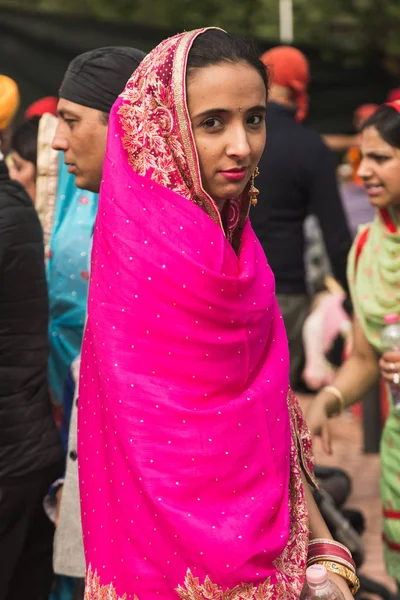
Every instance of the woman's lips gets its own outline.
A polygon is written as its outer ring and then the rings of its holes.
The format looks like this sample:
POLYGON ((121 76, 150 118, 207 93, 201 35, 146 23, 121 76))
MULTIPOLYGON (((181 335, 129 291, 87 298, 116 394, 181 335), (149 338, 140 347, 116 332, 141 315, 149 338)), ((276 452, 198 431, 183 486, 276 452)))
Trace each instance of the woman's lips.
POLYGON ((365 186, 368 196, 373 197, 375 197, 381 195, 384 190, 384 186, 379 184, 373 185, 370 184, 365 186))
POLYGON ((221 174, 227 179, 231 181, 239 181, 245 178, 245 177, 247 173, 247 168, 246 167, 239 169, 235 169, 224 171, 220 171, 221 174))

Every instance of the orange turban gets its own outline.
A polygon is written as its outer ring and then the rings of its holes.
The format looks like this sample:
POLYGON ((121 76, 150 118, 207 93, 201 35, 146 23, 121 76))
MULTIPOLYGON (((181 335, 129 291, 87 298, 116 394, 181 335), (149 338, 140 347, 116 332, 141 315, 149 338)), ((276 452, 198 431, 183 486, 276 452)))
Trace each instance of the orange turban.
POLYGON ((20 100, 18 87, 14 80, 4 75, 0 75, 0 131, 6 129, 13 119, 18 109, 20 100))
POLYGON ((272 83, 289 89, 291 93, 292 99, 296 101, 298 108, 296 117, 300 121, 305 119, 308 109, 308 100, 307 89, 310 79, 310 70, 308 61, 304 54, 294 47, 288 46, 278 46, 266 52, 261 56, 261 60, 266 66, 270 68, 270 77, 272 83))

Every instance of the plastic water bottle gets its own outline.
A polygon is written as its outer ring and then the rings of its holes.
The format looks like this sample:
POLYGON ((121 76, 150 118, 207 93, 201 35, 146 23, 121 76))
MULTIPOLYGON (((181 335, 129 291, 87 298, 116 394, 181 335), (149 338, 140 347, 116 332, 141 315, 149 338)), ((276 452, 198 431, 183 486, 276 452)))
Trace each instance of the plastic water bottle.
MULTIPOLYGON (((382 347, 384 352, 400 352, 400 322, 399 315, 395 314, 389 314, 384 317, 385 326, 381 333, 381 339, 382 347)), ((400 411, 400 385, 389 384, 393 404, 396 409, 400 411)))
POLYGON ((329 579, 327 569, 322 565, 316 564, 309 567, 306 572, 306 582, 300 597, 301 600, 312 600, 316 599, 321 600, 345 600, 342 592, 336 584, 329 579))

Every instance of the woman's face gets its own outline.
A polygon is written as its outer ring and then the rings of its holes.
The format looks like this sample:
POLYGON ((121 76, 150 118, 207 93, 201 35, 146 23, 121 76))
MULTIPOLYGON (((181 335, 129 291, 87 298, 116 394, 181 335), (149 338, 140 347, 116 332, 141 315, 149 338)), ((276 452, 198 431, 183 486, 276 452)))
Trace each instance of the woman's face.
POLYGON ((243 62, 233 64, 223 63, 193 70, 188 76, 187 91, 188 108, 199 161, 203 187, 221 209, 227 199, 239 196, 243 191, 258 163, 264 148, 266 137, 265 115, 266 105, 266 90, 264 82, 255 68, 243 62))
POLYGON ((36 169, 33 163, 22 158, 16 151, 11 151, 11 165, 9 170, 11 179, 18 181, 25 189, 31 198, 33 203, 35 202, 36 194, 36 169))
POLYGON ((358 174, 362 179, 372 205, 378 208, 384 208, 390 205, 400 206, 400 150, 390 145, 383 140, 374 126, 370 126, 362 132, 361 146, 362 160, 358 170, 358 174))

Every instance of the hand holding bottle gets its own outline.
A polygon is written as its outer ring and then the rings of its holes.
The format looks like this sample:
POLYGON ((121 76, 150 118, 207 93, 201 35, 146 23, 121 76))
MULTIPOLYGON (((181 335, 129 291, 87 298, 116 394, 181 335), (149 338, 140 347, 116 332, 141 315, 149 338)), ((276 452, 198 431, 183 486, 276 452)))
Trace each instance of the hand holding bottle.
POLYGON ((315 564, 308 568, 306 572, 306 582, 300 597, 301 600, 345 600, 345 597, 337 585, 329 579, 328 573, 326 569, 323 565, 315 564))

